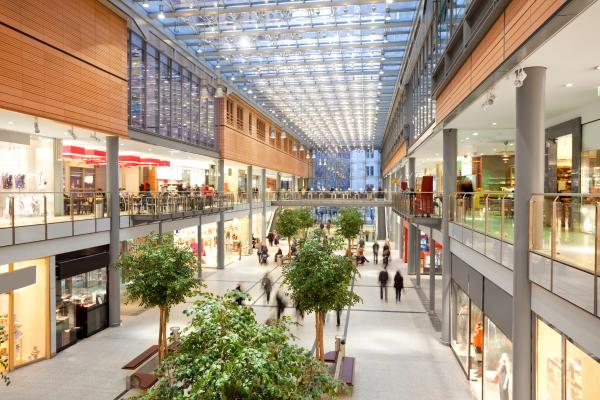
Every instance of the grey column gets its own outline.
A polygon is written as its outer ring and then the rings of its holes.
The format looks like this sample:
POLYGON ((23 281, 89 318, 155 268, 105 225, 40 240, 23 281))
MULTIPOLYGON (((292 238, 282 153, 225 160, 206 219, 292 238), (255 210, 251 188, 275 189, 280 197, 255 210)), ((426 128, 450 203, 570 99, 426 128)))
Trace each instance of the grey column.
POLYGON ((404 220, 401 216, 399 226, 399 241, 398 245, 399 255, 399 259, 402 263, 403 262, 403 258, 404 240, 404 230, 403 228, 404 224, 404 220))
POLYGON ((291 190, 292 192, 296 192, 297 191, 296 186, 296 180, 297 180, 296 176, 292 176, 291 190))
MULTIPOLYGON (((119 154, 119 138, 116 136, 108 136, 106 140, 106 168, 107 190, 108 210, 111 218, 110 223, 109 265, 113 266, 118 262, 120 238, 119 239, 120 224, 119 183, 119 166, 118 162, 119 154)), ((120 269, 114 268, 108 268, 108 288, 109 310, 109 326, 114 327, 120 325, 120 269)))
MULTIPOLYGON (((217 225, 217 269, 224 269, 225 265, 225 261, 224 222, 225 216, 223 211, 221 211, 217 225)), ((218 191, 221 195, 224 191, 224 181, 225 175, 224 160, 219 158, 218 163, 218 180, 217 184, 218 188, 218 191)))
POLYGON ((443 187, 444 189, 442 201, 442 232, 443 236, 442 247, 442 312, 441 319, 442 323, 441 338, 441 342, 447 345, 450 345, 450 316, 451 272, 451 256, 450 247, 449 224, 452 217, 454 193, 456 189, 457 171, 457 129, 447 129, 443 131, 443 187))
POLYGON ((515 168, 514 233, 513 308, 512 331, 513 353, 513 397, 520 400, 532 399, 532 332, 531 309, 531 288, 529 280, 529 202, 532 194, 544 192, 544 174, 545 140, 544 119, 546 67, 530 67, 525 69, 527 76, 522 86, 516 89, 516 123, 515 168))
POLYGON ((277 172, 276 177, 276 190, 279 191, 281 190, 281 173, 279 172, 277 172))
POLYGON ((433 229, 431 229, 429 233, 429 246, 430 260, 429 269, 430 267, 429 276, 429 313, 434 315, 435 311, 435 251, 435 246, 436 244, 433 238, 433 229))
POLYGON ((267 231, 267 224, 266 215, 267 217, 266 208, 267 203, 266 194, 266 169, 263 168, 261 171, 261 185, 260 189, 262 201, 262 216, 261 235, 261 239, 260 237, 261 242, 265 240, 267 234, 266 229, 267 231))
MULTIPOLYGON (((409 274, 416 274, 416 286, 420 288, 420 269, 418 268, 419 258, 419 254, 418 247, 419 237, 418 229, 411 224, 409 224, 408 231, 408 262, 407 269, 409 274)), ((410 192, 415 190, 415 158, 411 156, 408 160, 408 166, 407 179, 410 192)))
POLYGON ((203 249, 202 242, 202 219, 200 216, 198 220, 197 233, 197 242, 198 246, 197 255, 197 264, 198 278, 202 278, 202 247, 203 249))
POLYGON ((247 189, 246 187, 249 209, 248 216, 249 220, 248 227, 248 234, 249 242, 250 244, 253 232, 253 213, 252 209, 253 205, 253 197, 252 178, 253 170, 252 166, 248 166, 247 169, 247 189))
POLYGON ((380 206, 376 208, 377 220, 377 224, 376 228, 377 234, 379 240, 385 240, 387 235, 386 234, 386 224, 385 211, 385 207, 381 206, 380 206))

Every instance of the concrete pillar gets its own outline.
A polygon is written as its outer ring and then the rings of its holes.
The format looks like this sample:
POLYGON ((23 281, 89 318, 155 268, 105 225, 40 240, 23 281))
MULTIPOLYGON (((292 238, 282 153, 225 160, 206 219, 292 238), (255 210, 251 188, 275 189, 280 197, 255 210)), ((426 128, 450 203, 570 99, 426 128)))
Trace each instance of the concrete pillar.
POLYGON ((265 240, 267 234, 266 229, 267 231, 267 226, 268 220, 267 222, 266 208, 267 204, 266 191, 266 169, 263 168, 261 171, 261 177, 260 188, 262 203, 262 215, 261 236, 260 238, 261 242, 265 240))
MULTIPOLYGON (((224 269, 225 265, 225 246, 224 221, 225 217, 223 211, 221 211, 217 225, 217 269, 224 269)), ((218 163, 218 176, 217 189, 220 195, 224 192, 224 183, 225 175, 224 160, 219 158, 218 163)))
POLYGON ((387 235, 386 234, 386 226, 385 211, 385 207, 381 206, 380 206, 376 208, 377 220, 376 233, 379 240, 385 240, 387 235))
MULTIPOLYGON (((419 238, 418 228, 409 223, 408 232, 408 262, 407 269, 409 274, 416 274, 416 286, 420 288, 420 269, 418 268, 419 258, 418 244, 419 238)), ((414 191, 415 185, 415 158, 411 156, 408 160, 408 167, 407 178, 409 189, 410 191, 414 191)))
POLYGON ((198 246, 197 255, 197 264, 198 278, 202 278, 202 218, 200 217, 198 218, 197 235, 197 242, 198 246))
POLYGON ((253 170, 252 166, 247 166, 247 177, 248 175, 247 184, 247 189, 246 187, 249 208, 248 217, 249 221, 248 226, 248 237, 249 243, 251 246, 251 240, 253 232, 253 213, 252 209, 254 200, 253 195, 252 180, 253 170))
POLYGON ((291 186, 291 190, 292 192, 296 192, 297 190, 296 183, 297 179, 296 176, 292 176, 291 186))
POLYGON ((450 316, 451 272, 451 256, 450 247, 449 224, 452 217, 453 201, 454 197, 453 194, 456 190, 457 170, 457 129, 447 129, 443 131, 443 185, 444 189, 442 201, 443 205, 442 210, 442 228, 443 240, 442 244, 443 248, 442 257, 442 312, 441 319, 442 323, 441 342, 447 345, 450 345, 450 316))
POLYGON ((429 313, 434 315, 435 311, 435 250, 435 246, 436 244, 433 238, 433 229, 431 229, 429 233, 429 250, 430 258, 429 269, 430 267, 429 276, 429 313))
POLYGON ((400 259, 402 263, 403 262, 403 258, 404 240, 404 219, 400 217, 399 230, 399 241, 398 245, 399 255, 399 261, 400 259))
POLYGON ((514 251, 512 327, 513 357, 513 398, 526 400, 532 398, 532 332, 531 309, 531 287, 529 279, 529 202, 532 194, 544 192, 544 176, 545 138, 544 119, 546 67, 530 67, 525 69, 527 76, 522 86, 516 89, 515 195, 514 204, 514 251))
MULTIPOLYGON (((111 218, 110 227, 109 262, 111 266, 115 265, 118 261, 120 240, 119 236, 120 226, 119 182, 119 138, 116 136, 108 136, 106 140, 106 169, 108 210, 111 218)), ((120 291, 121 273, 120 269, 114 268, 108 268, 108 288, 109 310, 109 326, 114 327, 120 325, 120 291)))
POLYGON ((413 191, 415 190, 416 182, 415 158, 411 156, 408 160, 408 170, 407 177, 408 185, 410 190, 413 191))

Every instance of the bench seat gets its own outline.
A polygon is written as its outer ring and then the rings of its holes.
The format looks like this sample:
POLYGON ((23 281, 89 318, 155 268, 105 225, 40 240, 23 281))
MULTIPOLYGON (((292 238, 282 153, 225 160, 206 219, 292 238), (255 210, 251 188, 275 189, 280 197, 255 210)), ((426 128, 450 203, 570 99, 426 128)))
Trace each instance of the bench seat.
POLYGON ((122 369, 126 369, 133 370, 140 366, 140 365, 153 356, 158 352, 158 345, 152 345, 147 349, 139 355, 126 364, 122 369))
POLYGON ((339 377, 341 381, 349 386, 353 386, 353 377, 354 373, 355 357, 342 357, 342 363, 340 371, 340 375, 339 377))
POLYGON ((137 382, 137 386, 138 388, 146 390, 153 386, 158 380, 158 378, 152 373, 143 373, 139 372, 134 374, 131 377, 138 381, 137 382))

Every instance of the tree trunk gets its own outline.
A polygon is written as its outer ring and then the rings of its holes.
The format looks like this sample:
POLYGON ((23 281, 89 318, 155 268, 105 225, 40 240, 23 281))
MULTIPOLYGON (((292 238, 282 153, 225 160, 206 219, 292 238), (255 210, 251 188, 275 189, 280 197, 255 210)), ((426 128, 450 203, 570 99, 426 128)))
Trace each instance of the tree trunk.
POLYGON ((288 237, 288 257, 291 257, 291 237, 288 237))
POLYGON ((324 313, 320 312, 321 317, 320 318, 320 361, 324 363, 324 313))
POLYGON ((167 354, 167 324, 169 316, 169 311, 167 307, 159 307, 160 316, 159 337, 158 349, 159 363, 163 361, 167 354))
POLYGON ((321 359, 320 350, 320 346, 319 342, 320 334, 319 313, 320 312, 315 312, 315 330, 316 334, 315 339, 315 352, 316 358, 321 359))
POLYGON ((347 256, 351 258, 352 256, 351 249, 352 245, 352 241, 349 237, 348 241, 348 245, 347 256))
POLYGON ((316 333, 315 348, 315 353, 317 358, 322 362, 324 362, 324 338, 323 340, 324 332, 323 328, 324 324, 324 314, 320 311, 316 311, 315 314, 316 333))

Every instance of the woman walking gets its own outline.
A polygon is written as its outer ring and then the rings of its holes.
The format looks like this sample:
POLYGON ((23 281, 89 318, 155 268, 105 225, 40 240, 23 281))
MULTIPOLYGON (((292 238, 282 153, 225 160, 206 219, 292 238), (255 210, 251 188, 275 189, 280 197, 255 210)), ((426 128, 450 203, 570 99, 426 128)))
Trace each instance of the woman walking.
POLYGON ((396 297, 396 302, 400 302, 401 300, 401 293, 404 288, 404 282, 403 277, 399 270, 395 273, 394 280, 394 285, 396 297))

